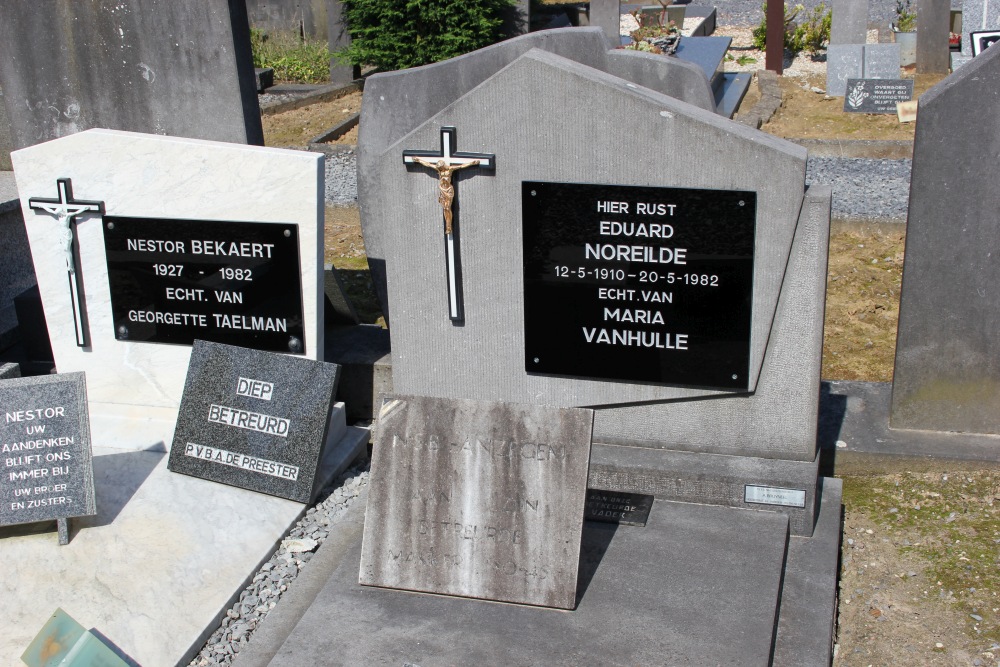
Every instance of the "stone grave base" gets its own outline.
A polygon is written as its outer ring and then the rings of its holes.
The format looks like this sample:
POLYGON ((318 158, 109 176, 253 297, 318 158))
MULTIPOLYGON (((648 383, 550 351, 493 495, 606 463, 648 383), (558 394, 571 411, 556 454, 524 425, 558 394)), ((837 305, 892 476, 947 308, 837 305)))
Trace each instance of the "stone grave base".
MULTIPOLYGON (((147 667, 175 665, 193 657, 227 609, 305 509, 306 505, 167 471, 167 443, 171 442, 176 410, 145 410, 143 419, 127 419, 127 415, 103 413, 99 406, 91 406, 97 516, 71 520, 70 544, 59 547, 54 522, 0 528, 0 557, 6 569, 0 589, 0 660, 2 667, 21 666, 20 655, 57 607, 61 608, 86 628, 95 629, 137 663, 147 667)), ((347 426, 341 447, 355 454, 342 457, 351 460, 367 446, 368 431, 347 426)))
POLYGON ((564 611, 359 586, 358 568, 364 519, 361 503, 321 547, 314 559, 233 663, 235 667, 334 665, 414 664, 422 666, 470 664, 560 665, 569 664, 632 665, 672 664, 829 665, 831 652, 841 514, 841 481, 824 478, 819 521, 812 538, 789 537, 788 518, 782 514, 656 500, 646 527, 585 523, 576 610, 564 611))

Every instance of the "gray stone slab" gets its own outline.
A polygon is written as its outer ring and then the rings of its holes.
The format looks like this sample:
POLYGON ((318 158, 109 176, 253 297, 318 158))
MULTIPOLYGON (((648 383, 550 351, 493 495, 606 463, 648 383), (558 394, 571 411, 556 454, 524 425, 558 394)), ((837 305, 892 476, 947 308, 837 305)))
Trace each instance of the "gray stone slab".
POLYGON ((4 363, 0 365, 0 379, 8 379, 21 377, 19 364, 15 363, 4 363))
POLYGON ((834 381, 823 383, 819 430, 819 444, 834 458, 836 474, 868 473, 874 469, 891 471, 927 469, 935 464, 956 466, 957 461, 974 468, 1000 467, 996 435, 973 433, 889 428, 892 391, 891 383, 834 381))
POLYGON ((864 44, 830 44, 827 51, 827 94, 831 96, 844 96, 846 89, 846 83, 848 78, 863 78, 864 44))
POLYGON ((830 44, 864 44, 866 40, 866 35, 868 23, 869 5, 868 0, 832 0, 832 20, 830 38, 830 44))
POLYGON ((90 428, 85 381, 82 372, 0 380, 0 402, 4 415, 0 428, 0 460, 3 464, 0 480, 0 525, 27 523, 61 518, 90 516, 96 514, 90 428))
POLYGON ((962 0, 961 4, 962 12, 962 55, 973 56, 973 49, 970 37, 970 32, 996 30, 1000 29, 1000 6, 995 2, 988 0, 962 0))
POLYGON ((757 218, 770 222, 757 228, 749 386, 755 388, 802 199, 804 150, 641 87, 631 88, 623 80, 537 49, 527 54, 382 154, 365 177, 379 186, 379 196, 363 202, 363 224, 367 231, 377 229, 395 260, 389 267, 391 302, 405 309, 406 322, 393 326, 394 383, 397 391, 458 398, 465 397, 574 406, 711 395, 718 391, 618 383, 582 382, 528 374, 523 370, 523 279, 520 207, 516 194, 525 180, 657 185, 712 189, 727 188, 758 192, 757 218), (403 150, 438 146, 441 127, 450 125, 467 130, 459 149, 495 153, 504 166, 493 176, 472 176, 461 180, 463 287, 468 308, 464 327, 453 326, 447 316, 444 267, 435 181, 422 174, 407 175, 400 163, 403 150), (578 142, 579 128, 588 128, 588 154, 604 156, 581 170, 579 161, 562 159, 559 151, 578 142), (609 117, 633 119, 626 131, 608 133, 589 110, 595 106, 615 110, 609 117), (511 122, 524 111, 523 99, 533 99, 532 124, 511 122), (588 100, 588 104, 567 104, 566 94, 588 100), (484 123, 481 109, 498 109, 484 123), (425 364, 434 364, 439 371, 427 374, 425 364), (459 370, 473 367, 482 371, 473 375, 459 370), (768 160, 769 170, 758 169, 762 160, 768 160), (656 155, 672 155, 665 164, 656 155), (425 288, 438 282, 440 292, 425 288))
POLYGON ((1000 199, 993 170, 974 161, 978 157, 1000 154, 1000 135, 982 130, 1000 123, 1000 108, 996 91, 1000 89, 1000 49, 990 48, 921 96, 912 169, 906 247, 894 373, 891 426, 897 428, 1000 434, 1000 339, 995 335, 1000 325, 1000 295, 993 287, 1000 283, 1000 268, 994 256, 1000 221, 996 215, 1000 199))
POLYGON ((837 589, 841 540, 842 496, 842 480, 824 476, 820 485, 821 506, 812 538, 792 536, 789 541, 772 665, 794 665, 804 667, 828 667, 831 663, 837 607, 837 589))
POLYGON ((324 264, 325 321, 327 325, 355 325, 359 323, 358 315, 347 295, 343 281, 335 266, 331 264, 324 264))
MULTIPOLYGON (((950 64, 950 49, 949 42, 952 0, 921 0, 917 5, 917 28, 916 59, 917 73, 948 73, 950 64)), ((1000 27, 999 23, 994 27, 1000 27)))
POLYGON ((0 69, 0 84, 11 127, 12 145, 17 149, 90 128, 108 128, 261 145, 263 141, 250 48, 245 3, 226 0, 162 1, 126 0, 112 5, 51 0, 22 0, 4 4, 4 19, 0 24, 0 60, 9 65, 0 69))
POLYGON ((819 496, 817 487, 819 456, 811 461, 793 461, 742 456, 729 456, 595 444, 592 451, 588 484, 590 488, 651 495, 661 500, 722 505, 749 510, 779 512, 789 516, 791 534, 809 537, 813 532, 819 496), (796 502, 751 502, 747 500, 747 487, 779 489, 796 502))
MULTIPOLYGON (((327 38, 329 50, 334 53, 350 45, 351 37, 343 18, 343 3, 339 0, 330 0, 324 3, 327 16, 327 38)), ((360 77, 360 67, 344 63, 333 57, 330 62, 330 79, 333 84, 347 84, 360 77)))
POLYGON ((589 4, 589 24, 602 30, 609 46, 619 46, 621 5, 620 0, 591 0, 589 4))
MULTIPOLYGON (((680 59, 610 51, 600 29, 592 27, 537 32, 511 39, 477 51, 431 65, 372 75, 366 80, 361 123, 359 130, 357 179, 359 199, 379 196, 378 186, 369 179, 371 163, 390 146, 532 48, 538 48, 613 74, 641 86, 645 86, 714 112, 715 105, 708 81, 699 77, 698 68, 680 59)), ((365 244, 373 283, 387 321, 391 321, 386 285, 385 241, 379 227, 365 226, 365 244)), ((716 48, 712 52, 719 57, 716 67, 725 54, 716 48)), ((577 131, 577 143, 582 135, 577 131)))
POLYGON ((694 64, 701 68, 708 80, 712 82, 717 72, 721 70, 724 59, 732 39, 731 37, 713 36, 705 37, 690 37, 682 38, 674 57, 694 64))
MULTIPOLYGON (((0 171, 8 171, 12 169, 10 158, 10 153, 13 149, 13 144, 9 117, 8 117, 5 104, 2 87, 0 87, 0 171)), ((2 197, 0 197, 0 206, 2 206, 2 197)))
POLYGON ((249 22, 253 27, 268 31, 280 31, 297 35, 304 35, 308 40, 327 41, 328 13, 342 3, 338 0, 245 0, 249 22))
POLYGON ((900 75, 900 45, 895 43, 881 43, 879 44, 865 44, 863 55, 863 78, 870 79, 898 79, 900 75))
POLYGON ((170 453, 169 470, 301 502, 309 502, 317 490, 321 457, 344 435, 331 430, 339 367, 333 364, 196 340, 191 357, 170 453))
POLYGON ((787 537, 787 522, 783 515, 656 501, 645 528, 588 522, 584 525, 577 607, 572 613, 363 587, 356 584, 357 543, 348 551, 313 604, 269 663, 272 667, 309 664, 418 664, 428 666, 458 664, 514 664, 521 665, 598 664, 612 666, 666 664, 716 664, 769 665, 787 537), (740 641, 719 641, 723 634, 740 641))
POLYGON ((575 607, 580 539, 593 419, 591 410, 436 399, 409 395, 383 398, 376 429, 360 576, 360 584, 568 609, 575 607))

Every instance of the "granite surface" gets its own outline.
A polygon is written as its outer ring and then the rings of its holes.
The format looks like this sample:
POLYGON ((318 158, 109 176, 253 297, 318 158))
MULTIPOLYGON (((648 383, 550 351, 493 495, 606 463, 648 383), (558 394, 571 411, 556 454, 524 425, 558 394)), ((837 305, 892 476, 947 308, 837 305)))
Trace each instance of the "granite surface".
POLYGON ((80 200, 103 201, 108 216, 204 220, 208 226, 213 220, 297 224, 305 336, 305 357, 319 359, 323 349, 322 303, 323 201, 323 156, 312 153, 107 130, 89 130, 13 152, 12 157, 30 247, 58 371, 86 371, 89 400, 93 403, 176 408, 179 403, 191 347, 115 340, 105 246, 100 218, 89 214, 77 218, 76 231, 79 249, 79 267, 89 321, 90 346, 77 348, 60 226, 52 216, 28 207, 29 197, 53 197, 57 178, 72 178, 73 194, 80 200))
POLYGON ((863 71, 863 78, 874 79, 898 79, 900 75, 900 45, 895 43, 866 44, 864 48, 863 71))
POLYGON ((575 606, 579 552, 593 417, 591 410, 399 396, 384 398, 376 425, 369 496, 360 571, 360 584, 568 609, 575 606))
POLYGON ((1000 134, 983 128, 995 128, 1000 121, 1000 48, 991 47, 922 95, 919 106, 920 121, 916 129, 907 228, 906 261, 904 265, 892 396, 891 427, 1000 435, 1000 342, 996 334, 1000 324, 1000 269, 995 256, 1000 223, 995 211, 1000 207, 1000 195, 990 161, 1000 152, 1000 134))
POLYGON ((0 379, 8 379, 21 377, 19 364, 15 363, 5 363, 0 365, 0 379))
POLYGON ((340 366, 297 357, 196 340, 192 353, 167 467, 173 471, 301 502, 309 502, 313 496, 321 455, 339 441, 343 433, 332 433, 329 429, 339 377, 340 366))
POLYGON ((93 467, 91 457, 91 437, 85 380, 82 373, 65 374, 0 380, 0 405, 5 418, 0 422, 0 469, 0 524, 22 524, 60 518, 88 516, 96 514, 93 467))
POLYGON ((844 96, 848 78, 862 78, 864 69, 864 58, 865 44, 834 44, 830 43, 827 52, 827 74, 826 93, 831 96, 844 96))

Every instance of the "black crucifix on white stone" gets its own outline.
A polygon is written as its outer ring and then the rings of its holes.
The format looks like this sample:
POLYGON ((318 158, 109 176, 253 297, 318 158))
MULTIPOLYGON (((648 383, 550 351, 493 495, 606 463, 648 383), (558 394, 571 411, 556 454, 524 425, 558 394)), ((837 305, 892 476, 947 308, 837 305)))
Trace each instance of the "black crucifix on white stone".
POLYGON ((456 196, 455 184, 452 179, 456 171, 470 167, 476 167, 487 170, 495 170, 495 155, 482 153, 452 152, 456 144, 456 130, 453 126, 441 127, 441 148, 439 152, 416 150, 404 150, 403 155, 404 164, 418 164, 436 171, 438 178, 438 201, 442 207, 445 239, 446 266, 448 285, 449 317, 454 322, 464 321, 464 312, 462 293, 458 228, 454 221, 453 203, 456 196))
POLYGON ((73 199, 71 178, 57 179, 58 199, 34 197, 28 199, 30 208, 54 215, 63 228, 63 240, 76 336, 77 346, 87 347, 87 320, 82 298, 83 288, 77 267, 75 245, 75 218, 90 211, 104 216, 104 201, 78 201, 73 199))

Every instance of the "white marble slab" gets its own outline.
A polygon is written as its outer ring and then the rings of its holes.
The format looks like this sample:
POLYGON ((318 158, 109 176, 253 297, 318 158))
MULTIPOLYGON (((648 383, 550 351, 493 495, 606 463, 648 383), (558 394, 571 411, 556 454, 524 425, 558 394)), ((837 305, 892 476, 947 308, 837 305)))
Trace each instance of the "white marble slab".
MULTIPOLYGON (((170 667, 197 652, 233 601, 307 507, 299 503, 167 471, 166 443, 171 441, 174 422, 167 410, 153 410, 147 418, 128 418, 100 413, 92 416, 97 516, 72 520, 70 544, 59 547, 54 522, 0 528, 0 561, 5 565, 0 592, 0 667, 24 667, 19 657, 53 611, 59 606, 86 628, 95 628, 143 667, 170 667)), ((369 436, 366 430, 340 425, 334 427, 344 440, 337 451, 362 452, 369 436)))
POLYGON ((108 130, 92 129, 11 153, 21 205, 58 372, 85 371, 91 406, 106 404, 127 414, 133 406, 176 408, 180 401, 191 347, 115 340, 101 221, 97 215, 80 216, 76 225, 91 341, 89 347, 79 348, 76 344, 60 225, 53 216, 29 208, 29 197, 56 198, 56 179, 71 178, 75 199, 105 201, 105 215, 297 224, 307 357, 321 360, 323 347, 322 309, 323 195, 324 170, 322 154, 108 130))

